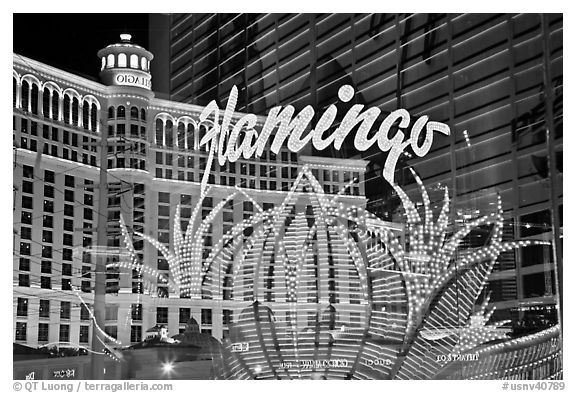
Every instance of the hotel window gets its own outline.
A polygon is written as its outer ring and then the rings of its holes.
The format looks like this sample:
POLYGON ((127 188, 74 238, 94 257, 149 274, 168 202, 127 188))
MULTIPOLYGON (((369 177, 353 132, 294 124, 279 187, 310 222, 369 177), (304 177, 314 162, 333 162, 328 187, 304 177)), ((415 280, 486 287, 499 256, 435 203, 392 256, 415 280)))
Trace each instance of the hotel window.
POLYGON ((30 243, 21 242, 20 245, 20 254, 23 255, 30 255, 30 243))
POLYGON ((201 309, 201 324, 204 325, 212 325, 212 310, 210 309, 201 309))
POLYGON ((61 303, 60 314, 60 318, 63 319, 70 319, 71 303, 66 301, 62 301, 61 303))
POLYGON ((189 320, 191 315, 191 311, 190 308, 180 308, 179 311, 179 323, 184 324, 186 324, 189 320))
POLYGON ((25 165, 23 167, 23 177, 25 178, 29 178, 33 179, 34 177, 34 172, 33 167, 25 165))
POLYGON ((26 196, 22 196, 22 208, 25 209, 33 209, 33 201, 31 197, 26 196))
POLYGON ((141 321, 142 319, 142 304, 132 304, 131 307, 131 316, 132 320, 137 321, 141 321))
POLYGON ((82 116, 83 128, 87 130, 89 129, 89 124, 90 108, 89 103, 86 101, 84 101, 82 107, 82 116))
POLYGON ((82 343, 88 343, 89 341, 89 326, 83 325, 80 326, 79 338, 79 342, 82 343))
POLYGON ((59 341, 62 342, 69 342, 70 330, 70 326, 68 325, 60 325, 59 337, 59 341))
POLYGON ((232 310, 224 309, 223 312, 223 317, 222 324, 225 325, 232 323, 232 310))
POLYGON ((40 279, 40 287, 46 289, 51 289, 51 278, 47 276, 42 276, 40 279))
POLYGON ((22 211, 21 216, 21 222, 24 224, 31 224, 32 222, 32 215, 30 212, 22 211))
POLYGON ((58 105, 60 100, 60 96, 59 96, 57 91, 53 91, 52 94, 52 119, 54 120, 58 120, 58 105))
POLYGON ((146 119, 146 111, 145 109, 141 109, 140 112, 140 119, 143 121, 147 120, 146 119))
POLYGON ((39 317, 44 318, 50 318, 50 300, 40 299, 39 312, 39 317))
POLYGON ((33 83, 32 86, 31 97, 31 112, 36 115, 38 114, 38 107, 39 91, 39 86, 33 83))
MULTIPOLYGON (((53 216, 49 215, 44 215, 43 218, 43 227, 52 228, 53 228, 53 216)), ((66 239, 66 235, 63 236, 65 236, 64 239, 66 239)), ((70 236, 72 235, 67 235, 70 236)), ((71 245, 73 244, 68 244, 71 245)))
POLYGON ((156 319, 156 323, 160 324, 164 324, 168 323, 168 308, 166 307, 157 307, 156 319))
POLYGON ((51 261, 43 260, 41 262, 41 273, 46 274, 51 274, 52 272, 51 265, 51 261))
POLYGON ((166 122, 165 129, 166 146, 171 147, 173 147, 173 124, 171 120, 167 120, 166 122))
POLYGON ((72 101, 72 124, 76 126, 78 125, 79 117, 79 102, 78 98, 74 97, 72 101))
MULTIPOLYGON (((64 215, 67 216, 73 217, 74 215, 74 209, 73 205, 66 205, 68 204, 64 205, 64 215)), ((69 230, 74 230, 72 229, 66 229, 69 230)))
POLYGON ((133 119, 138 119, 139 112, 137 107, 133 106, 132 105, 130 112, 130 118, 133 119))
POLYGON ((108 118, 110 119, 114 119, 115 110, 113 106, 110 106, 108 109, 108 118))
POLYGON ((114 54, 109 54, 107 57, 107 61, 106 65, 108 69, 109 68, 114 67, 115 63, 115 61, 114 54))
POLYGON ((75 185, 75 180, 74 176, 65 175, 65 186, 68 187, 74 187, 75 185))
POLYGON ((62 275, 67 276, 72 276, 72 265, 68 263, 63 263, 62 266, 62 275))
POLYGON ((157 145, 163 145, 164 143, 164 139, 163 141, 164 135, 164 131, 163 122, 161 119, 157 119, 156 122, 156 136, 155 141, 157 145))
POLYGON ((38 326, 38 341, 43 342, 48 341, 49 337, 49 324, 43 323, 39 323, 38 326))
POLYGON ((19 284, 17 285, 24 287, 29 287, 30 285, 29 275, 27 274, 19 274, 19 284))
POLYGON ((30 90, 29 84, 27 81, 23 81, 21 85, 21 106, 22 110, 27 111, 29 110, 29 105, 28 105, 30 90))
POLYGON ((20 257, 19 260, 19 270, 24 271, 29 271, 30 269, 30 259, 22 257, 20 257))
POLYGON ((70 106, 71 100, 69 95, 65 93, 63 103, 64 120, 66 124, 70 124, 70 106))
POLYGON ((50 104, 50 91, 46 86, 43 91, 43 100, 42 98, 43 104, 43 114, 45 118, 48 118, 49 116, 50 104))
POLYGON ((25 239, 30 240, 31 238, 31 228, 27 227, 21 227, 20 234, 21 239, 25 239))
POLYGON ((135 54, 131 54, 130 57, 130 68, 134 68, 137 69, 138 67, 138 56, 135 54))
POLYGON ((61 282, 61 289, 64 290, 71 290, 71 279, 62 279, 61 282))
POLYGON ((142 57, 140 63, 141 61, 141 69, 145 71, 147 70, 147 59, 144 57, 142 57))
POLYGON ((117 137, 118 136, 125 136, 126 133, 125 130, 126 125, 124 124, 118 124, 116 128, 117 137))
POLYGON ((17 316, 27 317, 28 313, 28 299, 24 298, 17 298, 17 316))
POLYGON ((89 320, 90 318, 90 312, 88 307, 83 303, 81 305, 80 316, 80 320, 89 320))
POLYGON ((26 341, 27 337, 26 332, 27 328, 27 324, 24 322, 17 322, 16 325, 16 330, 15 339, 19 341, 26 341))
POLYGON ((72 259, 73 252, 72 249, 67 248, 63 248, 62 251, 62 259, 68 261, 72 261, 73 257, 72 259))
POLYGON ((140 342, 142 338, 142 326, 131 326, 131 342, 135 343, 136 342, 140 342))
POLYGON ((125 118, 125 107, 121 105, 121 106, 118 107, 116 112, 117 118, 121 118, 121 119, 125 118))
POLYGON ((118 67, 126 67, 127 65, 127 57, 125 53, 120 53, 118 56, 118 67))

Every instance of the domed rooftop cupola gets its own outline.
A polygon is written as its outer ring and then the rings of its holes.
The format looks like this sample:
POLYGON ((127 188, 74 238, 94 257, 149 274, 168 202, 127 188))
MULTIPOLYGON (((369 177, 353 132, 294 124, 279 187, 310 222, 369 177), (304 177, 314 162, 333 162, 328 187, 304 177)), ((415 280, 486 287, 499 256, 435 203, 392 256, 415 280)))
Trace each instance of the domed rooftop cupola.
POLYGON ((131 86, 151 90, 151 84, 150 63, 153 58, 153 54, 142 47, 131 42, 131 34, 120 34, 121 42, 110 45, 98 52, 98 56, 101 60, 101 70, 100 75, 102 82, 108 85, 131 86))

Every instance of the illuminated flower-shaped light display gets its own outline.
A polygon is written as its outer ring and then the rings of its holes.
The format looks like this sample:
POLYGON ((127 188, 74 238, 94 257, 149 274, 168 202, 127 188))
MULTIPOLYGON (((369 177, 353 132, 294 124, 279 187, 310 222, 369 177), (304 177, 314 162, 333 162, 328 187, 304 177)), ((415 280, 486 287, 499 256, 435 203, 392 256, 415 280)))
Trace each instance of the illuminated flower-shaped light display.
MULTIPOLYGON (((448 222, 450 203, 447 189, 438 217, 434 219, 428 194, 419 177, 413 173, 421 193, 424 213, 423 219, 402 188, 392 183, 406 211, 406 223, 394 224, 380 219, 360 207, 341 202, 343 191, 336 195, 327 195, 310 170, 305 165, 281 205, 264 212, 248 195, 244 194, 258 209, 257 213, 238 224, 216 244, 208 258, 202 263, 202 242, 210 223, 233 195, 216 206, 204 220, 197 219, 201 199, 193 213, 185 234, 175 225, 172 250, 144 234, 135 233, 155 246, 166 258, 170 267, 173 288, 194 298, 210 299, 231 312, 223 317, 229 327, 229 337, 224 343, 229 355, 223 377, 233 379, 430 379, 446 373, 452 356, 480 349, 489 354, 490 342, 507 338, 500 328, 506 321, 489 323, 493 310, 488 310, 488 298, 478 307, 477 302, 499 253, 535 242, 502 242, 503 214, 499 197, 494 212, 465 224, 451 234, 448 222), (490 227, 490 236, 485 246, 462 249, 461 242, 478 226, 490 227)), ((135 254, 125 226, 121 221, 125 245, 129 251, 132 268, 138 268, 152 277, 160 273, 135 262, 135 254)), ((178 207, 174 222, 180 223, 178 207)))
MULTIPOLYGON (((340 195, 327 195, 306 166, 299 175, 283 203, 272 210, 259 213, 235 227, 215 248, 207 263, 203 291, 214 299, 231 300, 234 317, 230 332, 232 341, 248 343, 249 351, 233 353, 237 366, 233 378, 351 378, 358 368, 363 353, 371 353, 376 359, 383 351, 376 341, 389 340, 397 344, 401 342, 406 323, 405 313, 406 299, 401 276, 395 267, 386 243, 399 248, 402 226, 384 222, 362 209, 339 202, 340 195), (371 269, 380 270, 379 277, 372 277, 371 269), (264 319, 261 314, 264 307, 268 310, 264 319)), ((394 349, 383 349, 393 356, 394 349)))

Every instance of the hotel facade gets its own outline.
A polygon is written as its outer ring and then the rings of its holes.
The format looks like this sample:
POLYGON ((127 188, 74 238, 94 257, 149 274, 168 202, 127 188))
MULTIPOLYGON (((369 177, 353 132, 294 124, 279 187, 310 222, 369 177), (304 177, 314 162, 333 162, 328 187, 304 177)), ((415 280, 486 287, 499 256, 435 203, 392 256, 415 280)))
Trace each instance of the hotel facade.
MULTIPOLYGON (((159 90, 175 100, 203 105, 216 97, 222 106, 232 85, 239 85, 238 110, 264 114, 273 106, 291 103, 298 111, 308 104, 320 111, 332 103, 340 86, 348 83, 356 89, 353 103, 382 109, 381 117, 399 108, 449 124, 451 136, 435 138, 430 151, 425 157, 403 154, 396 168, 395 179, 412 197, 419 195, 415 180, 408 168, 413 168, 426 185, 438 187, 431 199, 441 202, 443 186, 449 187, 451 200, 455 207, 452 219, 456 226, 494 210, 496 196, 501 195, 506 218, 505 239, 538 239, 551 241, 553 246, 538 245, 504 253, 500 257, 485 292, 496 307, 498 319, 512 319, 519 324, 534 323, 543 315, 556 320, 557 293, 562 284, 563 172, 563 19, 561 14, 164 14, 150 15, 150 46, 160 59, 164 72, 154 75, 159 90)), ((373 147, 361 154, 345 145, 339 150, 314 151, 315 155, 348 158, 362 158, 368 161, 365 186, 368 210, 387 220, 396 221, 403 212, 393 190, 381 177, 386 155, 373 147)), ((470 245, 481 244, 489 232, 480 228, 467 240, 470 245)))
MULTIPOLYGON (((168 261, 155 247, 141 238, 133 237, 136 257, 145 267, 131 269, 127 267, 120 224, 122 218, 131 235, 135 231, 148 235, 167 246, 174 246, 172 235, 176 208, 184 230, 200 199, 201 181, 207 165, 208 147, 199 145, 209 126, 200 122, 201 106, 154 98, 150 73, 152 54, 123 36, 123 41, 100 50, 102 83, 77 76, 14 53, 13 89, 14 193, 14 342, 34 347, 46 345, 90 347, 92 342, 91 308, 93 304, 97 250, 96 229, 102 225, 107 225, 106 315, 105 332, 125 346, 143 341, 147 330, 157 325, 166 325, 170 335, 181 333, 191 317, 197 321, 202 331, 220 340, 228 336, 227 322, 235 317, 224 301, 196 299, 170 288, 171 273, 168 261), (106 139, 108 178, 107 212, 104 216, 98 209, 102 138, 106 139)), ((276 154, 266 150, 262 157, 213 165, 208 178, 209 193, 201 202, 200 214, 203 220, 226 198, 226 203, 208 227, 202 245, 202 261, 233 226, 257 213, 259 208, 270 209, 282 203, 303 166, 307 166, 322 185, 322 191, 333 196, 341 191, 340 201, 363 206, 365 161, 314 157, 301 150, 297 155, 284 147, 276 154)), ((333 299, 341 297, 332 277, 329 291, 333 299)), ((301 205, 296 210, 305 212, 307 205, 301 205)))
POLYGON ((150 16, 151 32, 149 51, 131 42, 129 35, 97 52, 102 65, 99 83, 15 54, 13 79, 14 191, 14 342, 31 346, 90 346, 94 335, 101 334, 111 349, 137 344, 165 324, 171 337, 184 331, 188 322, 223 342, 218 378, 241 379, 325 378, 332 379, 507 378, 536 379, 562 377, 560 308, 562 273, 562 21, 561 15, 344 14, 175 14, 150 16), (355 104, 380 111, 375 124, 383 124, 393 111, 404 108, 411 118, 447 125, 451 131, 425 142, 419 140, 400 155, 392 173, 394 185, 381 176, 390 152, 374 148, 360 149, 349 136, 341 146, 317 150, 310 143, 296 154, 284 146, 274 155, 268 143, 259 157, 221 164, 202 141, 212 128, 211 119, 201 120, 203 110, 214 99, 222 119, 235 85, 239 91, 231 124, 254 112, 258 132, 265 128, 272 107, 294 105, 295 115, 309 104, 316 112, 311 124, 318 125, 334 103, 339 115, 329 129, 346 128, 340 117, 355 104), (105 314, 99 334, 93 331, 92 313, 98 274, 105 275, 105 314), (448 360, 456 351, 476 360, 470 364, 448 360), (106 179, 105 208, 99 205, 102 179, 106 179), (107 269, 99 273, 95 263, 105 253, 107 269), (106 226, 107 244, 97 243, 102 224, 106 226), (431 142, 427 153, 417 154, 418 144, 431 142))

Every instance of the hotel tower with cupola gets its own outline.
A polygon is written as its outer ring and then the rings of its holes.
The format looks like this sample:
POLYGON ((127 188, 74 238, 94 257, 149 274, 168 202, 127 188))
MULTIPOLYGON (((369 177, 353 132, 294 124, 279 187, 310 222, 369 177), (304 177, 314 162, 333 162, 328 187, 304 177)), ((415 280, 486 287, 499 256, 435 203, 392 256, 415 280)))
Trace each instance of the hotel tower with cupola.
MULTIPOLYGON (((198 121, 202 106, 155 98, 150 70, 153 66, 153 54, 133 42, 130 35, 122 33, 120 42, 99 50, 101 82, 96 82, 17 54, 13 54, 14 255, 13 262, 14 342, 34 347, 46 345, 90 347, 92 340, 91 310, 94 302, 95 264, 98 253, 97 227, 107 225, 106 309, 103 330, 124 345, 140 342, 148 329, 156 325, 167 325, 170 336, 182 332, 191 316, 198 321, 201 331, 220 339, 228 335, 227 321, 232 317, 224 301, 193 299, 172 289, 167 283, 172 277, 169 262, 154 246, 133 235, 134 259, 150 269, 133 269, 126 265, 121 220, 130 233, 137 232, 148 235, 167 246, 171 244, 176 208, 184 227, 199 200, 201 181, 207 165, 208 148, 199 144, 211 124, 198 121), (102 146, 106 146, 107 188, 107 208, 103 213, 98 206, 102 146), (147 274, 152 269, 160 273, 161 278, 147 274)), ((338 194, 341 202, 363 206, 365 160, 340 160, 310 156, 306 149, 296 154, 284 147, 276 154, 266 149, 261 157, 213 165, 208 178, 209 191, 197 213, 204 217, 239 188, 243 191, 230 198, 208 228, 202 246, 202 259, 206 260, 214 245, 236 224, 255 213, 259 207, 266 209, 281 205, 299 172, 305 166, 311 170, 326 194, 338 194)), ((347 295, 334 283, 325 287, 334 301, 348 302, 347 295)), ((307 206, 297 207, 305 215, 307 206)), ((258 117, 258 128, 265 119, 258 117)))

